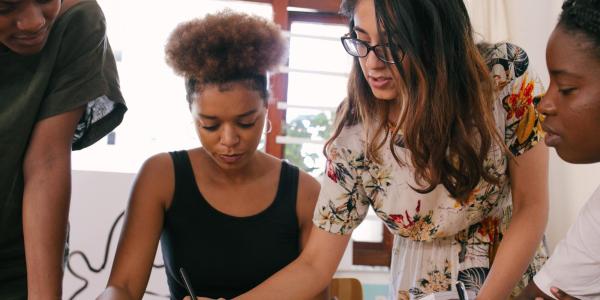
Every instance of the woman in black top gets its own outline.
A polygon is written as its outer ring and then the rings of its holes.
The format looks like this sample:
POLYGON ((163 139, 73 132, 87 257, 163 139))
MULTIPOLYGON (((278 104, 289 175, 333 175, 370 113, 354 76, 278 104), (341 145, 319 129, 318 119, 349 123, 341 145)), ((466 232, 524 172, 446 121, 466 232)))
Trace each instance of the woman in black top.
POLYGON ((159 154, 147 160, 140 171, 132 193, 125 223, 107 289, 99 299, 140 299, 146 287, 159 239, 161 240, 170 291, 172 299, 181 299, 187 295, 179 270, 185 268, 198 296, 231 298, 250 290, 295 259, 307 241, 314 207, 319 191, 319 183, 309 175, 276 158, 257 150, 265 123, 268 96, 267 73, 279 64, 285 52, 285 41, 279 29, 273 24, 260 18, 227 11, 182 24, 174 31, 166 47, 167 62, 186 80, 187 99, 202 147, 183 151, 159 154))

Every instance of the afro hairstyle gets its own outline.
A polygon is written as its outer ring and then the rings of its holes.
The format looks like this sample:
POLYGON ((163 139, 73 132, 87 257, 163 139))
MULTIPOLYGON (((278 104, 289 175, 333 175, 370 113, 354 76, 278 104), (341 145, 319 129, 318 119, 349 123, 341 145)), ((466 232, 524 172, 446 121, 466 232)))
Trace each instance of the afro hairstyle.
POLYGON ((283 62, 283 58, 286 52, 286 41, 279 27, 274 23, 263 18, 229 10, 225 10, 214 14, 210 14, 203 18, 182 23, 173 31, 168 40, 165 51, 167 64, 171 66, 177 74, 204 84, 214 83, 221 84, 244 79, 266 76, 267 72, 273 72, 283 62))

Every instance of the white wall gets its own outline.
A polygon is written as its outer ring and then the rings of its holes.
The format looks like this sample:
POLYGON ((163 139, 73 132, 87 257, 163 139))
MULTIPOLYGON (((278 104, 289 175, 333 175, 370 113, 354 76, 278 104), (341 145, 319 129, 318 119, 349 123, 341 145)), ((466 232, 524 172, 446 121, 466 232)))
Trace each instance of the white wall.
POLYGON ((559 15, 561 10, 562 0, 507 0, 505 1, 508 12, 509 39, 524 48, 529 54, 531 66, 538 71, 546 87, 549 80, 546 69, 545 56, 545 52, 547 41, 558 20, 559 15))
MULTIPOLYGON (((99 269, 102 265, 110 229, 116 218, 126 207, 128 197, 135 175, 127 173, 115 173, 88 171, 73 171, 73 182, 70 221, 70 250, 72 255, 70 262, 74 271, 89 280, 89 286, 74 299, 93 299, 101 293, 107 283, 121 229, 122 221, 118 222, 108 253, 108 259, 103 270, 98 273, 92 272, 86 265, 81 256, 72 254, 76 251, 84 252, 93 268, 99 269)), ((164 269, 154 269, 147 289, 168 296, 168 291, 164 269)), ((74 292, 83 286, 84 282, 74 276, 69 270, 65 270, 63 289, 63 299, 70 299, 74 292)), ((155 263, 162 263, 162 254, 158 251, 155 263)), ((165 299, 148 295, 143 299, 165 299)))
MULTIPOLYGON (((559 158, 555 150, 550 149, 550 172, 549 176, 550 208, 549 222, 547 229, 547 242, 552 250, 556 244, 565 234, 569 227, 574 221, 580 208, 600 182, 600 164, 588 165, 575 165, 566 163, 559 158)), ((510 40, 524 48, 529 54, 531 65, 540 75, 547 88, 549 79, 546 67, 545 52, 547 41, 557 21, 561 10, 562 0, 506 0, 509 18, 509 32, 510 40)))

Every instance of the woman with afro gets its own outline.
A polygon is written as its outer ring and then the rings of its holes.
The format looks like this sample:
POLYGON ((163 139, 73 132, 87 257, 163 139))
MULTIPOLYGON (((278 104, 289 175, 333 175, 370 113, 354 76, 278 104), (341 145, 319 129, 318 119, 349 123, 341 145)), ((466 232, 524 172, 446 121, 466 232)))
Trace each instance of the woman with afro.
POLYGON ((320 187, 317 181, 294 166, 257 150, 265 124, 269 94, 267 76, 284 58, 286 42, 277 26, 264 19, 230 11, 224 11, 178 25, 166 44, 166 61, 177 73, 185 78, 188 105, 202 146, 193 149, 158 154, 148 159, 141 168, 132 191, 124 225, 107 288, 99 299, 141 299, 148 282, 159 239, 161 243, 171 299, 182 299, 188 294, 180 273, 181 268, 185 269, 197 296, 233 298, 253 288, 298 257, 308 238, 313 212, 320 187))

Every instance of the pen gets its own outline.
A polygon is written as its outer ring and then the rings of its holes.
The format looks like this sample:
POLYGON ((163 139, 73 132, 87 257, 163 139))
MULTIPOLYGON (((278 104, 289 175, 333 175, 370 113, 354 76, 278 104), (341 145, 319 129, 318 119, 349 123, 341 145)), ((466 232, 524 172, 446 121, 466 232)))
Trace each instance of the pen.
POLYGON ((464 285, 461 281, 459 281, 456 283, 456 287, 459 298, 459 300, 469 300, 467 295, 465 286, 464 285))
POLYGON ((196 300, 196 296, 194 292, 193 288, 185 270, 181 267, 179 270, 185 286, 192 300, 196 300))

